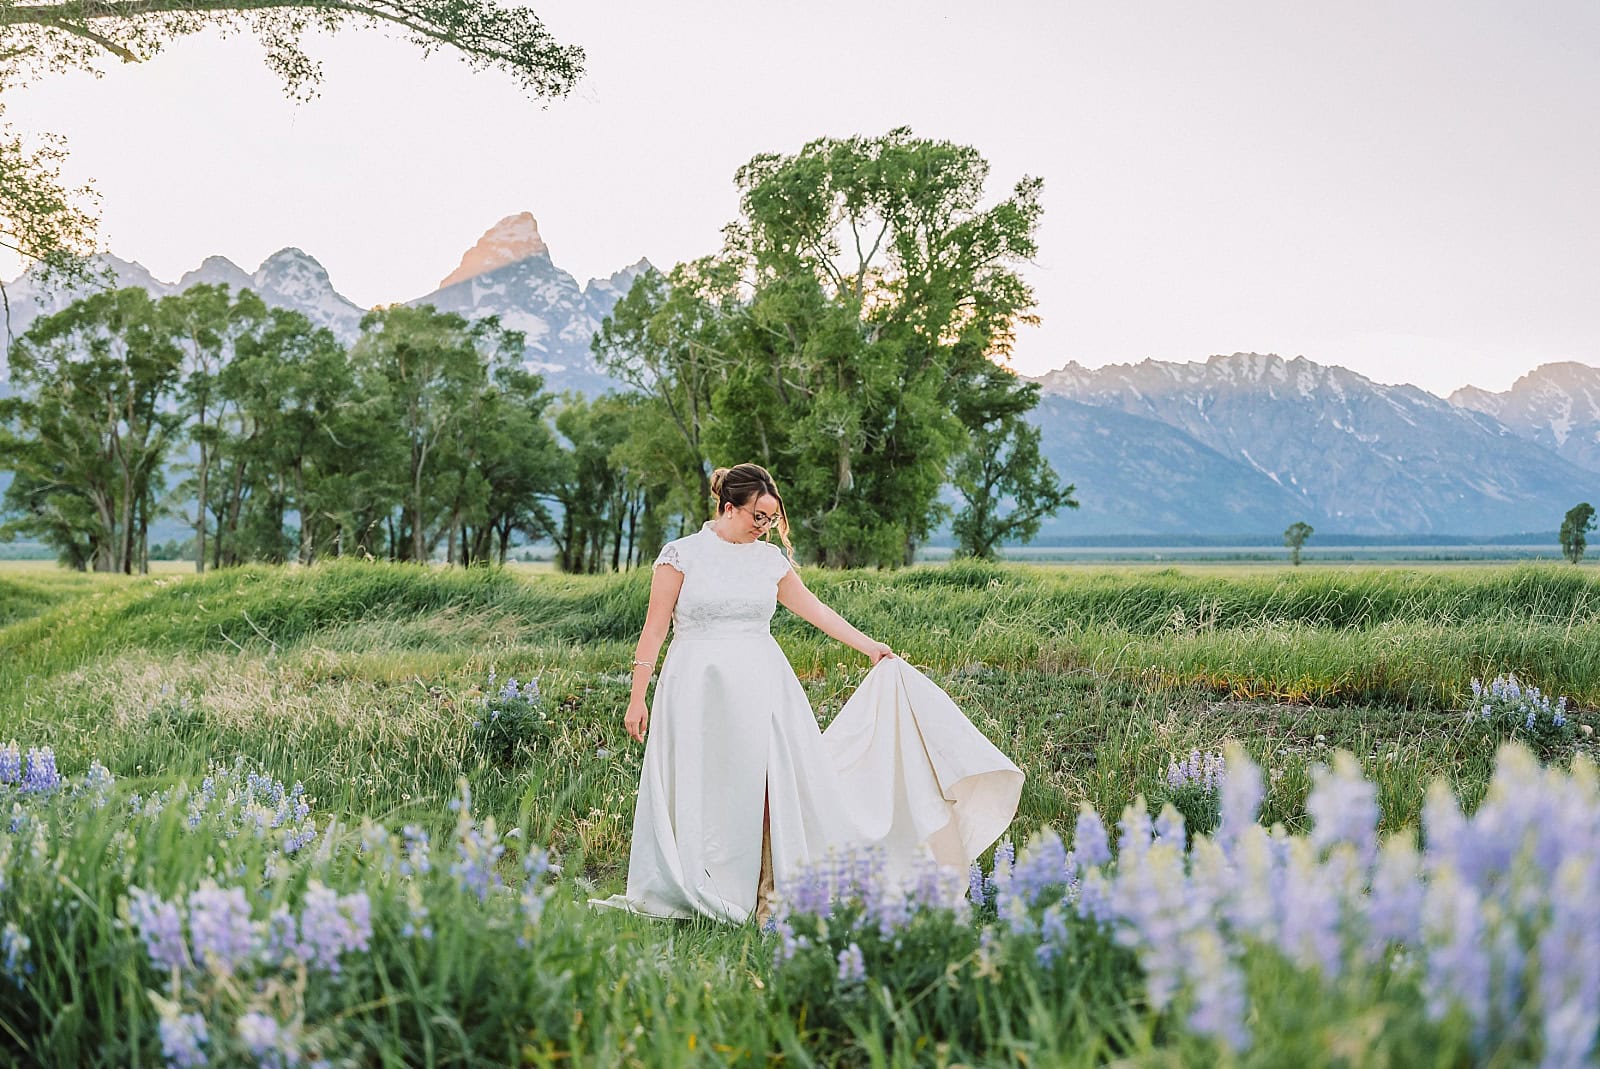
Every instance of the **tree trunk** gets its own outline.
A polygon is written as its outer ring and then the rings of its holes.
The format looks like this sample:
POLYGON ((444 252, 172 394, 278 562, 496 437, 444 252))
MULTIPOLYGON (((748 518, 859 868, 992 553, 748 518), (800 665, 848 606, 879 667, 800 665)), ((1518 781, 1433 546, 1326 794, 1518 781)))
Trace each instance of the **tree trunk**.
MULTIPOLYGON (((198 488, 196 574, 203 574, 205 567, 207 519, 207 492, 209 468, 209 449, 202 434, 198 488)), ((203 432, 205 425, 205 410, 202 404, 199 417, 199 426, 203 432)))

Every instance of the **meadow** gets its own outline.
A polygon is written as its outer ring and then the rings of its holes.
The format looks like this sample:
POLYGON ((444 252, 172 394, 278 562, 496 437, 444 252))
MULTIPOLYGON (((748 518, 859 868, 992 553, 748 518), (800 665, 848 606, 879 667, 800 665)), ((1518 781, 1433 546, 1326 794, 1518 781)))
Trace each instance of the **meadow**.
MULTIPOLYGON (((1295 878, 1345 888, 1320 906, 1335 921, 1366 909, 1427 825, 1419 888, 1457 887, 1429 866, 1450 843, 1440 789, 1460 802, 1460 821, 1495 818, 1503 795, 1553 798, 1588 829, 1594 708, 1600 704, 1600 577, 1568 566, 1106 570, 958 563, 891 572, 806 573, 822 600, 926 670, 1028 776, 1010 840, 983 857, 962 910, 887 901, 864 861, 795 892, 775 932, 590 913, 583 900, 622 889, 641 752, 620 727, 649 576, 576 577, 519 568, 466 570, 342 562, 304 569, 242 568, 205 575, 83 576, 34 565, 0 565, 0 746, 0 781, 12 813, 0 850, 0 1048, 10 1060, 51 1064, 1015 1065, 1130 1064, 1586 1064, 1590 1048, 1554 1043, 1551 953, 1493 957, 1485 999, 1457 997, 1435 975, 1434 958, 1464 940, 1410 924, 1373 951, 1350 928, 1316 936, 1338 952, 1303 958, 1279 900, 1276 927, 1200 924, 1194 903, 1233 909, 1208 865, 1294 892, 1295 878), (1473 686, 1515 672, 1517 696, 1493 695, 1494 717, 1473 686), (1191 906, 1182 925, 1154 906, 1162 887, 1191 906), (1120 857, 1095 857, 1085 804, 1120 857), (1570 700, 1523 722, 1533 690, 1570 700), (1162 963, 1162 923, 1190 964, 1162 963)), ((773 626, 825 724, 865 673, 866 660, 781 611, 773 626)), ((1504 929, 1507 949, 1560 931, 1560 910, 1544 900, 1504 929)), ((1489 901, 1500 869, 1479 863, 1477 902, 1489 901)), ((1499 817, 1483 841, 1521 824, 1499 817)))

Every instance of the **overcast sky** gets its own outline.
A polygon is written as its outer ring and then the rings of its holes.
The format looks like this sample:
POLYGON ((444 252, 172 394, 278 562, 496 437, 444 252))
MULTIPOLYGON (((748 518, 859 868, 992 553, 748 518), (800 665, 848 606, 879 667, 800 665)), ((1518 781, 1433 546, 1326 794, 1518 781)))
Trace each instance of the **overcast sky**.
POLYGON ((1468 382, 1497 390, 1542 361, 1600 361, 1600 5, 1590 0, 1286 3, 877 0, 747 3, 542 0, 535 7, 558 37, 586 48, 588 74, 570 97, 540 106, 506 78, 366 32, 309 40, 326 71, 320 99, 289 102, 250 37, 189 37, 149 64, 112 68, 104 78, 59 75, 7 96, 9 121, 68 137, 70 180, 93 179, 103 196, 103 235, 110 248, 170 281, 214 253, 252 270, 275 249, 297 245, 325 264, 337 289, 364 306, 430 292, 485 229, 507 213, 532 211, 557 263, 585 281, 646 256, 659 267, 714 251, 737 208, 733 172, 757 152, 793 152, 814 137, 881 133, 895 126, 977 147, 991 163, 994 200, 1025 174, 1045 179, 1039 256, 1022 271, 1035 288, 1043 325, 1023 330, 1014 364, 1019 371, 1249 351, 1296 355, 1444 393, 1468 382))

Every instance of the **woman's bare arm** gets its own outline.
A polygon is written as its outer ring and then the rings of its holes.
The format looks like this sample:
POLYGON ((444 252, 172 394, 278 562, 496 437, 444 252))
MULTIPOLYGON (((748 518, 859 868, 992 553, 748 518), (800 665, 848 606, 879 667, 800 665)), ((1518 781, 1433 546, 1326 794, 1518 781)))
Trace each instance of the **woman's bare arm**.
POLYGON ((642 741, 648 724, 649 713, 645 701, 646 692, 656 659, 669 628, 673 610, 684 580, 684 574, 671 565, 663 564, 655 567, 652 578, 650 597, 645 623, 635 651, 635 662, 632 668, 632 684, 625 726, 631 736, 637 741, 642 741))
POLYGON ((867 636, 821 600, 805 586, 797 572, 791 569, 778 584, 778 598, 781 604, 826 634, 868 655, 875 664, 884 657, 894 655, 888 646, 867 636))

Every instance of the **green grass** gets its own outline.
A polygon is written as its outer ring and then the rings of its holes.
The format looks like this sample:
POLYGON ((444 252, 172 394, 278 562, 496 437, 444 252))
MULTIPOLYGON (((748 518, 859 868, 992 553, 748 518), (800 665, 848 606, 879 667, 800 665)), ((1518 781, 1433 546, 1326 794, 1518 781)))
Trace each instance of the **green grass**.
MULTIPOLYGON (((561 854, 575 895, 621 890, 641 754, 621 730, 630 659, 648 598, 647 575, 584 578, 518 570, 455 570, 342 562, 305 569, 242 568, 198 577, 175 572, 139 579, 83 576, 34 568, 0 570, 0 739, 55 747, 63 772, 103 760, 126 790, 147 793, 202 776, 211 762, 241 754, 279 778, 303 780, 324 817, 450 828, 446 804, 464 778, 480 812, 561 854), (555 729, 509 761, 492 760, 471 742, 478 686, 489 673, 539 679, 555 729)), ((966 563, 899 573, 805 573, 822 600, 929 672, 1028 776, 1013 835, 1019 842, 1047 823, 1066 829, 1082 801, 1113 816, 1136 795, 1157 790, 1171 755, 1239 740, 1271 774, 1264 817, 1300 828, 1312 767, 1336 747, 1352 751, 1377 783, 1386 827, 1414 825, 1427 783, 1443 776, 1472 804, 1486 785, 1493 750, 1459 729, 1468 681, 1508 671, 1579 702, 1578 721, 1591 725, 1600 694, 1600 575, 1548 564, 1497 568, 1324 570, 1219 576, 1170 570, 1100 572, 966 563)), ((754 931, 590 916, 578 904, 555 912, 578 945, 606 948, 579 972, 586 986, 562 1004, 583 1012, 552 1049, 521 1054, 537 1064, 762 1064, 772 1049, 794 1064, 933 1064, 940 1059, 1014 1062, 1030 1045, 1090 1064, 1117 1052, 1180 1053, 1181 1043, 1134 1010, 1098 1009, 1091 1019, 1064 1022, 1012 1007, 981 1049, 912 1047, 913 1015, 891 1028, 887 1048, 864 1035, 825 1050, 803 1022, 774 1019, 762 994, 770 948, 754 931)), ((780 610, 774 629, 825 723, 865 674, 865 660, 780 610)), ((482 1039, 446 1041, 441 1021, 402 1026, 374 1013, 361 1018, 370 1046, 406 1063, 434 1044, 425 1060, 497 1063, 482 1039)), ((126 972, 97 997, 122 1007, 98 1025, 63 1017, 53 1027, 91 1038, 105 1029, 151 1028, 126 972)), ((466 1011, 431 987, 411 994, 446 1017, 466 1011)), ((207 860, 195 855, 177 867, 201 872, 207 860)), ((120 1050, 149 1050, 149 1034, 120 1050)), ((470 969, 461 981, 492 982, 470 969)))

